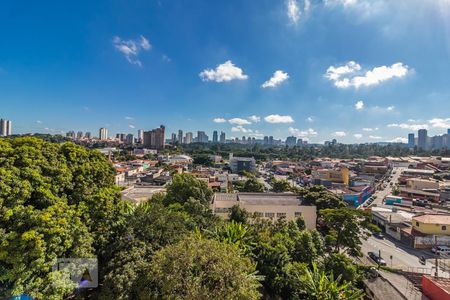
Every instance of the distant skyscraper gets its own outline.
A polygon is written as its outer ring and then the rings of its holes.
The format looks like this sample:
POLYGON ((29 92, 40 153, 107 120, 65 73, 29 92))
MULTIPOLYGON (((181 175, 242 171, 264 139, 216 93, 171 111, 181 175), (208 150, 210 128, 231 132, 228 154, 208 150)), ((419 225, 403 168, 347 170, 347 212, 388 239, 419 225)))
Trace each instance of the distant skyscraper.
POLYGON ((69 131, 66 133, 66 137, 73 139, 75 139, 76 135, 74 131, 69 131))
POLYGON ((86 132, 84 136, 86 139, 91 139, 92 137, 91 132, 86 132))
POLYGON ((285 142, 287 146, 295 146, 297 142, 297 138, 294 136, 290 136, 286 138, 286 142, 285 142))
POLYGON ((178 143, 181 144, 183 143, 183 130, 179 129, 181 130, 178 130, 178 143))
POLYGON ((82 131, 78 131, 77 133, 77 137, 76 135, 77 139, 82 139, 83 137, 83 132, 82 131))
POLYGON ((172 133, 171 136, 171 143, 174 144, 176 143, 177 139, 177 137, 175 133, 172 133))
POLYGON ((271 145, 275 144, 274 143, 274 139, 273 136, 269 136, 268 140, 268 144, 271 145))
POLYGON ((202 143, 207 143, 208 141, 208 137, 205 133, 204 131, 198 131, 197 134, 197 142, 202 143))
POLYGON ((137 135, 138 143, 143 143, 144 135, 144 131, 141 129, 139 129, 138 132, 138 137, 137 135))
POLYGON ((225 132, 222 131, 220 135, 220 143, 225 143, 226 139, 225 132))
POLYGON ((0 136, 10 136, 12 133, 12 122, 9 120, 4 119, 0 119, 0 136))
POLYGON ((131 145, 134 144, 134 138, 133 134, 127 134, 125 140, 126 143, 131 145))
POLYGON ((268 136, 264 136, 263 141, 263 142, 266 146, 269 142, 269 137, 268 136))
POLYGON ((410 148, 414 148, 415 144, 415 137, 414 133, 410 133, 409 135, 408 133, 408 147, 410 148))
POLYGON ((107 140, 108 138, 108 132, 107 128, 100 128, 99 131, 99 139, 102 140, 107 140))
POLYGON ((447 134, 450 135, 450 128, 448 129, 447 130, 447 134))
POLYGON ((217 143, 218 141, 218 133, 215 129, 215 131, 213 131, 213 143, 217 143))
POLYGON ((302 139, 298 139, 297 142, 297 146, 303 146, 303 140, 302 139))
POLYGON ((192 143, 193 141, 193 133, 191 132, 187 132, 185 138, 185 143, 188 144, 192 143))
POLYGON ((418 131, 418 148, 425 150, 427 149, 427 139, 428 141, 427 130, 425 129, 421 129, 419 130, 418 131))
POLYGON ((154 129, 150 131, 145 131, 144 134, 143 143, 144 147, 146 147, 159 150, 164 149, 165 145, 165 127, 166 126, 162 125, 158 128, 154 129))

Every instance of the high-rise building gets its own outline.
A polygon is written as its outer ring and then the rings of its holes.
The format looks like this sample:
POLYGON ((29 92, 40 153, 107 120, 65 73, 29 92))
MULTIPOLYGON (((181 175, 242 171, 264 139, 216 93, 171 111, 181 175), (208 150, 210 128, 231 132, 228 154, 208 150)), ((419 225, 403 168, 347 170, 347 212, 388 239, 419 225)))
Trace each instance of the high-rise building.
POLYGON ((274 139, 273 136, 269 136, 268 140, 268 144, 271 145, 275 144, 274 143, 274 139))
POLYGON ((106 128, 100 128, 99 131, 99 139, 102 140, 107 140, 108 138, 108 129, 106 128))
POLYGON ((86 139, 91 139, 92 137, 91 132, 86 132, 84 136, 86 139))
POLYGON ((146 131, 144 132, 143 143, 144 147, 146 147, 159 150, 164 149, 165 145, 165 127, 166 126, 162 125, 158 128, 154 129, 150 131, 146 131))
POLYGON ((264 136, 263 141, 263 142, 265 145, 269 144, 269 137, 268 136, 264 136))
POLYGON ((414 148, 415 144, 415 137, 414 133, 410 133, 409 135, 408 133, 408 147, 410 148, 414 148))
POLYGON ((422 129, 418 130, 418 148, 423 149, 421 150, 426 150, 428 147, 428 141, 427 130, 425 129, 422 129))
POLYGON ((12 122, 9 120, 4 119, 0 119, 0 136, 10 136, 12 133, 12 122))
POLYGON ((183 130, 179 129, 181 130, 178 130, 178 143, 181 144, 183 143, 183 130))
POLYGON ((121 141, 122 141, 122 142, 126 140, 126 134, 124 133, 117 133, 116 136, 116 140, 121 141))
POLYGON ((126 143, 131 145, 134 144, 134 138, 133 134, 127 134, 125 140, 126 143))
POLYGON ((226 139, 225 132, 222 131, 220 135, 220 143, 225 143, 226 139))
POLYGON ((141 129, 139 129, 138 132, 138 137, 137 135, 138 143, 143 143, 144 135, 144 131, 141 129))
POLYGON ((218 133, 215 129, 215 131, 213 131, 213 143, 217 143, 218 141, 218 133))
POLYGON ((286 142, 285 142, 287 146, 295 146, 297 142, 297 138, 294 136, 290 136, 286 138, 286 142))
POLYGON ((66 133, 66 137, 73 139, 75 139, 76 135, 74 131, 69 131, 66 133))
POLYGON ((175 144, 177 141, 177 137, 175 133, 172 133, 171 136, 171 140, 170 140, 172 144, 175 144))
POLYGON ((303 140, 302 139, 298 139, 297 142, 297 146, 303 146, 303 140))
POLYGON ((193 141, 193 133, 191 132, 187 132, 185 138, 185 143, 188 144, 192 143, 193 141))
POLYGON ((207 143, 209 138, 208 137, 204 131, 198 131, 197 134, 197 142, 200 143, 207 143))

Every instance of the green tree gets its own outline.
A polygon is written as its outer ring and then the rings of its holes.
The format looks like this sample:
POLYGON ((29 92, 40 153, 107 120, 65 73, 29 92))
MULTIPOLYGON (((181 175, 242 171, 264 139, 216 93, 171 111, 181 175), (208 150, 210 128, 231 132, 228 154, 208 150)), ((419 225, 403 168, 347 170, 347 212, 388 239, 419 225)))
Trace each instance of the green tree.
POLYGON ((213 191, 209 189, 207 183, 201 180, 196 179, 195 177, 190 174, 185 173, 181 174, 177 174, 173 176, 172 181, 167 187, 167 193, 164 201, 166 205, 178 203, 182 205, 190 198, 198 200, 202 205, 209 206, 212 199, 213 191))
POLYGON ((290 190, 292 188, 287 180, 273 180, 272 183, 272 191, 275 192, 285 192, 290 190))
POLYGON ((346 204, 341 197, 329 191, 323 186, 319 185, 316 185, 309 188, 300 189, 298 192, 300 196, 304 198, 304 204, 309 205, 316 205, 319 214, 320 214, 320 210, 330 208, 338 208, 345 207, 346 204))
POLYGON ((238 205, 233 205, 231 208, 229 216, 231 222, 232 221, 233 221, 245 224, 247 223, 249 217, 249 213, 238 205))
POLYGON ((353 256, 361 255, 361 237, 366 238, 370 235, 370 231, 375 231, 379 230, 371 221, 370 214, 362 210, 358 210, 349 208, 339 208, 337 209, 325 209, 321 211, 322 217, 320 221, 324 226, 323 231, 326 236, 327 245, 335 252, 339 253, 343 251, 353 256))
POLYGON ((142 297, 148 297, 180 299, 259 299, 260 295, 258 291, 260 284, 256 275, 254 266, 248 258, 241 257, 232 246, 217 241, 190 237, 174 245, 167 246, 155 254, 149 272, 142 282, 144 288, 141 293, 142 297))
POLYGON ((342 279, 348 282, 356 282, 359 278, 358 270, 357 266, 353 263, 352 259, 345 255, 341 253, 332 253, 325 258, 324 267, 328 275, 337 274, 341 275, 342 279))
POLYGON ((238 190, 241 192, 263 192, 264 190, 264 185, 255 178, 251 178, 246 181, 245 182, 242 188, 242 189, 238 190))

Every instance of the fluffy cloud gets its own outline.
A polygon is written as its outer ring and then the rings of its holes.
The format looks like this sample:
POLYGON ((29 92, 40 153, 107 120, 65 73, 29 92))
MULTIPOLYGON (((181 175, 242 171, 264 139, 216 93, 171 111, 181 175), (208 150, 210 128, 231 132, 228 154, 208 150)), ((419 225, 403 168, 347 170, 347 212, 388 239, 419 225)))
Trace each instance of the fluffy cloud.
POLYGON ((265 117, 264 120, 269 123, 293 123, 294 121, 292 117, 288 115, 282 116, 283 115, 273 114, 265 117))
POLYGON ((234 132, 250 133, 254 132, 250 129, 244 128, 243 126, 239 125, 237 126, 235 126, 231 128, 231 131, 234 132))
POLYGON ((145 37, 141 35, 139 39, 135 40, 129 39, 131 40, 123 40, 118 36, 113 37, 113 44, 116 49, 123 54, 129 63, 137 65, 142 66, 141 62, 138 58, 139 53, 143 50, 146 51, 150 50, 152 46, 149 42, 145 37))
POLYGON ((417 124, 399 123, 401 124, 395 123, 391 123, 393 124, 388 124, 387 127, 392 128, 396 127, 398 128, 412 130, 412 131, 416 131, 420 129, 427 129, 429 125, 425 124, 417 124))
POLYGON ((362 128, 363 131, 370 132, 378 130, 377 126, 376 128, 362 128))
POLYGON ((276 70, 278 71, 275 71, 271 78, 263 83, 261 86, 263 88, 273 88, 279 86, 282 82, 286 81, 289 77, 288 73, 284 72, 280 70, 276 70))
POLYGON ((253 115, 251 116, 249 116, 248 119, 252 122, 256 123, 260 122, 261 118, 259 116, 253 115))
POLYGON ((395 106, 389 106, 385 109, 388 111, 393 111, 395 108, 395 106))
POLYGON ((218 123, 223 123, 227 122, 226 119, 222 118, 218 117, 220 118, 215 118, 214 117, 213 122, 218 123))
POLYGON ((204 81, 227 82, 233 80, 246 80, 248 77, 241 68, 237 67, 229 60, 224 63, 219 65, 214 69, 205 69, 199 74, 200 78, 204 81))
POLYGON ((326 71, 325 77, 334 82, 334 85, 339 88, 347 88, 352 87, 357 89, 362 86, 371 86, 380 84, 381 82, 396 78, 400 78, 406 76, 410 71, 409 67, 400 62, 392 64, 391 66, 379 66, 365 72, 361 72, 361 66, 354 61, 350 61, 342 66, 337 67, 331 66, 326 71))
POLYGON ((135 127, 135 126, 130 124, 129 127, 130 128, 134 129, 135 127))
POLYGON ((232 118, 227 121, 231 124, 238 125, 247 125, 251 124, 251 122, 245 119, 239 118, 232 118))
POLYGON ((340 131, 338 131, 333 134, 337 137, 345 137, 346 136, 346 132, 340 131))
POLYGON ((310 128, 306 130, 303 131, 299 129, 291 127, 289 127, 289 133, 299 138, 312 137, 317 136, 318 134, 314 129, 310 128))
POLYGON ((450 128, 450 118, 443 119, 441 118, 434 118, 428 121, 432 127, 439 128, 443 128, 445 129, 450 128))
POLYGON ((299 1, 295 0, 288 0, 286 1, 287 15, 289 19, 292 23, 297 24, 300 19, 301 15, 304 14, 308 13, 309 10, 311 5, 310 0, 306 0, 300 1, 301 2, 303 2, 303 7, 300 7, 299 1))
POLYGON ((359 102, 358 100, 355 104, 355 109, 358 110, 363 110, 364 108, 364 103, 361 99, 359 102))
POLYGON ((394 138, 388 142, 395 143, 407 143, 408 141, 408 139, 403 137, 398 137, 394 138))
POLYGON ((310 123, 314 122, 314 118, 311 116, 310 116, 305 120, 310 123))
POLYGON ((375 136, 371 135, 368 137, 371 139, 379 140, 383 138, 379 136, 375 136))
POLYGON ((361 139, 363 136, 364 135, 358 133, 353 135, 356 139, 361 139))

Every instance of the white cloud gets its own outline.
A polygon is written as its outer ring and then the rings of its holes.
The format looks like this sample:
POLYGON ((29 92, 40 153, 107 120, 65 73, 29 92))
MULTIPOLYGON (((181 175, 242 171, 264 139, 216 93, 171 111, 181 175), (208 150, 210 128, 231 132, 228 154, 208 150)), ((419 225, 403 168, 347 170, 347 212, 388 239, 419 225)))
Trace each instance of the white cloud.
POLYGON ((355 107, 356 110, 363 110, 364 108, 364 102, 361 100, 360 100, 356 102, 355 107))
POLYGON ((134 118, 129 116, 126 116, 125 119, 128 120, 134 120, 134 118))
POLYGON ((303 14, 306 14, 305 15, 309 12, 311 5, 311 4, 310 0, 286 0, 287 15, 292 24, 297 24, 303 14), (303 7, 298 3, 303 3, 303 7))
POLYGON ((231 128, 231 131, 234 132, 250 133, 254 132, 250 129, 244 128, 243 126, 239 125, 237 126, 235 126, 231 128))
POLYGON ((393 111, 395 108, 395 106, 389 106, 385 109, 388 111, 393 111))
POLYGON ((331 66, 327 69, 325 76, 327 78, 334 81, 339 79, 344 75, 355 72, 361 70, 361 66, 357 63, 354 61, 350 61, 345 64, 345 65, 337 67, 331 66))
POLYGON ((333 134, 337 137, 345 137, 347 135, 346 132, 340 131, 338 131, 333 134))
POLYGON ((378 128, 362 128, 363 131, 370 132, 378 130, 378 128))
POLYGON ((379 136, 375 136, 371 135, 368 137, 371 139, 379 140, 383 138, 379 136))
POLYGON ((40 120, 37 120, 36 122, 37 124, 41 124, 44 123, 40 120))
POLYGON ((310 128, 306 130, 303 131, 299 129, 291 127, 289 127, 289 133, 297 137, 301 138, 317 136, 318 134, 314 129, 310 128))
POLYGON ((206 81, 225 82, 233 80, 245 80, 249 77, 243 73, 243 71, 241 68, 237 67, 229 60, 224 63, 219 65, 214 69, 206 69, 202 71, 199 75, 202 80, 206 81))
POLYGON ((363 136, 364 135, 358 133, 353 135, 356 139, 361 139, 363 136))
POLYGON ((334 85, 339 88, 347 88, 352 87, 357 89, 362 86, 371 86, 380 84, 381 82, 396 78, 400 78, 406 76, 410 71, 409 67, 400 62, 392 64, 391 66, 379 66, 365 72, 358 72, 362 69, 360 65, 353 61, 350 61, 342 66, 337 67, 331 66, 326 71, 325 77, 334 82, 334 85))
POLYGON ((269 123, 293 123, 294 121, 292 117, 288 115, 282 116, 283 115, 273 114, 265 117, 264 120, 269 123))
POLYGON ((429 125, 425 124, 417 124, 399 123, 401 124, 395 123, 391 123, 393 124, 388 124, 387 127, 392 128, 396 127, 398 128, 412 130, 412 131, 416 131, 420 129, 427 129, 429 125))
POLYGON ((130 128, 134 129, 135 127, 135 126, 130 124, 129 127, 130 128))
POLYGON ((239 118, 232 118, 227 121, 231 124, 238 125, 247 125, 251 124, 251 122, 245 119, 239 118))
POLYGON ((311 116, 310 116, 305 120, 310 123, 314 122, 314 118, 311 116))
POLYGON ((249 116, 248 119, 252 122, 256 123, 260 122, 261 118, 259 116, 253 115, 251 116, 249 116))
POLYGON ((223 123, 227 122, 226 119, 222 118, 218 117, 220 118, 215 118, 214 117, 213 122, 218 123, 223 123))
POLYGON ((407 143, 408 141, 408 139, 403 137, 398 137, 394 138, 388 142, 395 143, 407 143))
POLYGON ((428 121, 431 125, 433 127, 438 128, 442 128, 446 129, 450 128, 450 118, 442 119, 444 118, 434 118, 428 121))
POLYGON ((113 44, 115 48, 123 54, 129 63, 139 65, 137 66, 142 66, 142 64, 138 57, 139 53, 143 50, 146 51, 150 50, 152 46, 149 42, 145 37, 141 35, 139 40, 123 40, 118 36, 113 37, 113 44))
POLYGON ((286 81, 289 77, 288 73, 284 72, 280 70, 276 70, 278 71, 275 71, 271 78, 263 83, 261 86, 263 88, 273 88, 279 86, 282 82, 286 81))

